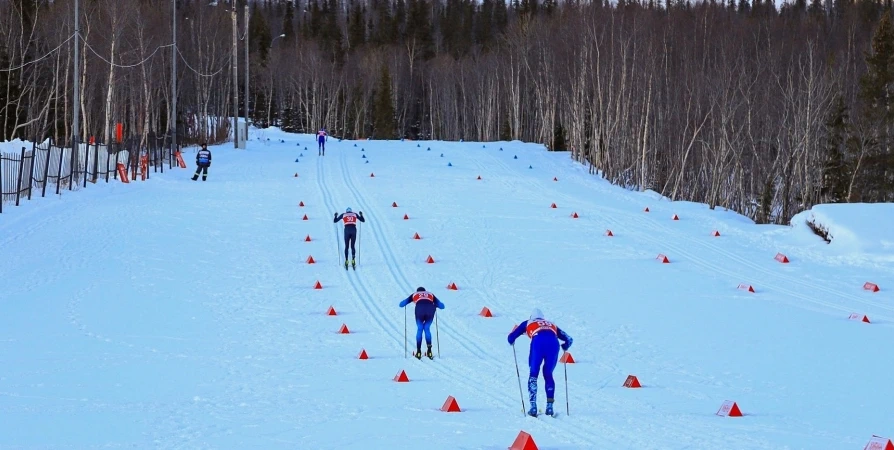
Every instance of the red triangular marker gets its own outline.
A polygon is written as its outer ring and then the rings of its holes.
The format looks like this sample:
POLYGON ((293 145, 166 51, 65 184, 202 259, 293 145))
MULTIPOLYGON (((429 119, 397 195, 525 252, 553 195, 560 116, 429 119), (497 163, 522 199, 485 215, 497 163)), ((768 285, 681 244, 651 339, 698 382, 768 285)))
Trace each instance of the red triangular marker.
POLYGON ((721 407, 716 414, 720 416, 737 417, 742 417, 743 415, 738 406, 736 402, 727 400, 723 403, 721 407))
POLYGON ((606 230, 605 236, 611 237, 614 236, 612 231, 609 229, 610 230, 606 230))
POLYGON ((367 352, 366 353, 365 349, 362 349, 359 355, 358 354, 358 359, 364 360, 369 359, 367 352))
POLYGON ((299 207, 303 207, 305 206, 302 200, 299 204, 299 207))
POLYGON ((894 450, 894 443, 889 439, 881 437, 882 436, 873 435, 872 439, 867 444, 864 448, 864 450, 894 450))
POLYGON ((318 281, 317 280, 315 286, 314 284, 314 289, 323 289, 323 288, 320 282, 318 281))
POLYGON ((554 203, 552 203, 550 207, 551 208, 555 208, 553 209, 557 208, 557 205, 554 203))
POLYGON ((455 283, 451 282, 447 287, 448 290, 458 290, 458 289, 455 283))
POLYGON ((403 218, 403 220, 408 220, 409 218, 407 214, 405 214, 403 218))
POLYGON ((414 240, 418 240, 421 239, 421 238, 418 233, 415 233, 413 238, 414 240))
POLYGON ((509 450, 539 450, 531 435, 524 431, 520 431, 518 435, 513 443, 509 448, 509 450))
POLYGON ((306 261, 308 265, 309 264, 314 264, 315 262, 311 254, 311 256, 308 257, 306 261))
POLYGON ((873 292, 878 292, 880 289, 877 284, 869 282, 865 282, 862 289, 867 290, 873 292))
POLYGON ((399 206, 395 203, 397 202, 393 202, 392 207, 396 207, 395 208, 399 206))
POLYGON ((562 356, 559 361, 559 362, 569 364, 576 363, 571 353, 567 352, 564 352, 562 356))
POLYGON ((856 313, 852 313, 848 318, 850 320, 857 320, 866 323, 871 323, 867 316, 865 315, 861 315, 856 313))
POLYGON ((642 387, 638 379, 635 375, 628 375, 628 376, 623 385, 623 387, 630 388, 640 388, 642 387))
POLYGON ((407 375, 404 370, 402 370, 392 379, 396 382, 408 382, 411 380, 409 380, 407 375))
POLYGON ((430 254, 426 260, 426 264, 427 263, 431 264, 435 262, 431 256, 430 254))
POLYGON ((306 221, 309 220, 307 215, 305 214, 302 219, 302 220, 306 221))
POLYGON ((441 408, 441 411, 448 412, 461 412, 460 408, 456 400, 453 396, 448 396, 445 402, 441 408))
POLYGON ((669 259, 664 255, 663 254, 659 254, 656 258, 658 260, 663 263, 669 263, 669 259))
POLYGON ((774 259, 781 263, 789 263, 789 260, 786 255, 779 253, 778 252, 774 259))
POLYGON ((307 235, 304 241, 307 242, 311 242, 311 237, 308 235, 307 235))
POLYGON ((327 315, 332 316, 338 315, 337 314, 337 313, 333 306, 330 306, 328 310, 327 311, 327 315))
POLYGON ((338 332, 340 334, 350 334, 348 327, 344 324, 343 323, 338 332))
POLYGON ((646 213, 650 212, 649 208, 647 206, 644 210, 644 212, 648 212, 646 213))
POLYGON ((675 213, 672 218, 672 220, 679 220, 678 216, 675 213))
POLYGON ((744 290, 753 293, 755 292, 754 288, 750 285, 742 283, 743 284, 739 284, 738 287, 739 290, 744 290))
POLYGON ((712 232, 712 236, 717 237, 721 236, 720 235, 719 231, 716 230, 712 232))
POLYGON ((576 212, 573 212, 572 216, 571 214, 571 217, 577 219, 575 218, 579 218, 578 214, 576 212))
POLYGON ((488 307, 483 307, 483 308, 479 314, 480 316, 485 317, 493 317, 491 312, 488 307))

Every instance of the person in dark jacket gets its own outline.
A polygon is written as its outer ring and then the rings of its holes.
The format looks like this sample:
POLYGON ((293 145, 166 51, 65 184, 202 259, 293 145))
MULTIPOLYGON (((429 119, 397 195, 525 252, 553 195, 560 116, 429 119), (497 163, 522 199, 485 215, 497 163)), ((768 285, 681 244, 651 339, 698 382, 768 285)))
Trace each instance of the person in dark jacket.
POLYGON ((357 221, 365 222, 365 219, 361 210, 358 214, 352 212, 352 208, 348 207, 345 212, 342 214, 334 213, 334 223, 340 222, 340 220, 344 222, 344 233, 345 249, 344 253, 345 259, 345 269, 348 269, 348 252, 350 246, 351 258, 350 262, 352 266, 356 268, 355 256, 356 256, 355 244, 357 236, 357 221))
POLYGON ((398 304, 401 308, 405 307, 410 303, 415 303, 415 314, 417 327, 416 338, 416 351, 413 356, 421 360, 421 345, 423 334, 424 333, 427 346, 426 356, 433 360, 432 345, 432 340, 430 328, 436 313, 436 309, 444 309, 445 305, 432 293, 427 291, 424 287, 418 287, 416 291, 398 304))
POLYGON ((197 168, 195 174, 192 178, 193 181, 197 180, 201 171, 202 174, 202 181, 206 181, 207 177, 208 168, 210 167, 212 158, 210 150, 209 151, 207 147, 207 143, 203 143, 201 149, 197 153, 196 158, 196 162, 197 168))

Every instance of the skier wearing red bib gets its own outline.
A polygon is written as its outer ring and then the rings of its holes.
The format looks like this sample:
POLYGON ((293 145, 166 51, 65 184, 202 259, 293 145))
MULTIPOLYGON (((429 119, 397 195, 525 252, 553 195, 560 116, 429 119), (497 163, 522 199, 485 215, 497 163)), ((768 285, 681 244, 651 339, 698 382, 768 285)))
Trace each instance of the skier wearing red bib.
POLYGON ((554 324, 544 319, 542 312, 538 309, 534 309, 528 321, 521 322, 508 336, 509 345, 514 345, 515 340, 523 334, 527 334, 531 341, 529 357, 529 366, 530 370, 528 383, 530 407, 528 414, 536 417, 538 413, 536 402, 538 377, 542 366, 547 401, 546 414, 552 416, 555 390, 555 382, 552 374, 558 362, 559 350, 559 339, 564 342, 560 347, 566 352, 572 343, 572 338, 554 324))
POLYGON ((401 309, 411 303, 415 303, 415 314, 417 327, 416 340, 416 352, 412 355, 420 360, 422 355, 421 348, 423 333, 427 344, 427 350, 426 355, 429 359, 433 359, 432 346, 432 338, 430 328, 436 313, 436 309, 444 309, 445 305, 432 293, 427 291, 424 287, 418 287, 416 292, 412 294, 399 303, 401 309))
POLYGON ((334 213, 334 224, 342 220, 344 224, 344 234, 345 248, 344 252, 345 260, 345 269, 348 269, 348 252, 350 246, 351 256, 350 264, 356 269, 355 255, 356 256, 355 244, 357 236, 357 221, 361 222, 365 222, 365 219, 361 210, 358 214, 353 213, 350 207, 346 208, 346 212, 342 214, 334 213))

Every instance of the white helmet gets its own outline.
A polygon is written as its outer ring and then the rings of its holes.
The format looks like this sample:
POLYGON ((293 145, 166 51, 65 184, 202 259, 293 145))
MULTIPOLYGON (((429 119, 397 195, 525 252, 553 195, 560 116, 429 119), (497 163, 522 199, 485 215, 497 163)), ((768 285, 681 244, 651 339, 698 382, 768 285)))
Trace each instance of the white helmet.
POLYGON ((532 312, 530 316, 529 321, 534 321, 538 319, 544 319, 544 318, 543 314, 539 308, 535 308, 532 312))

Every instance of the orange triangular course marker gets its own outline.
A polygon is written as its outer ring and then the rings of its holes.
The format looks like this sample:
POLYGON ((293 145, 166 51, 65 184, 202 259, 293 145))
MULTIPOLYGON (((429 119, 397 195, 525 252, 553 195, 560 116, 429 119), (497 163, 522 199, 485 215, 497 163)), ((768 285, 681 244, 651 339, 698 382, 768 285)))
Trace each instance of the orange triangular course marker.
POLYGON ((642 387, 638 379, 635 375, 628 375, 628 376, 623 385, 623 387, 630 388, 640 388, 642 387))
POLYGON ((365 349, 361 349, 361 351, 359 355, 358 354, 358 359, 364 360, 369 359, 367 352, 366 353, 365 349))
POLYGON ((715 237, 719 237, 720 235, 719 231, 715 230, 714 230, 711 235, 715 237))
POLYGON ((851 313, 848 319, 851 320, 856 320, 867 323, 871 323, 867 316, 866 315, 862 315, 855 313, 851 313))
POLYGON ((305 205, 302 200, 299 204, 299 207, 304 207, 305 205))
POLYGON ((564 352, 559 362, 569 364, 576 363, 571 353, 567 352, 564 352))
POLYGON ((550 207, 551 208, 557 208, 557 205, 554 203, 552 203, 550 207))
POLYGON ((647 206, 644 210, 644 212, 648 212, 646 213, 650 212, 649 208, 647 206))
POLYGON ((392 207, 396 207, 395 208, 399 206, 395 203, 397 202, 393 202, 392 207))
POLYGON ((458 289, 455 283, 453 282, 451 282, 447 287, 448 290, 458 290, 458 289))
POLYGON ((509 450, 539 450, 531 435, 524 431, 520 431, 518 435, 513 443, 509 448, 509 450))
POLYGON ((408 382, 410 381, 405 371, 403 370, 402 370, 392 379, 396 382, 408 382))
POLYGON ((338 332, 340 334, 350 334, 348 327, 344 324, 343 323, 338 332))
POLYGON ((679 218, 675 213, 672 218, 672 220, 679 220, 679 218))
POLYGON ((307 215, 305 214, 302 219, 302 220, 306 221, 309 220, 307 215))
POLYGON ((614 236, 612 231, 609 228, 607 231, 606 229, 605 236, 611 237, 614 236))
POLYGON ((327 311, 327 315, 332 316, 338 315, 337 314, 337 313, 333 306, 330 306, 328 310, 327 311))
POLYGON ((429 255, 426 260, 426 264, 427 263, 431 264, 435 262, 431 256, 432 255, 429 255))
POLYGON ((738 289, 740 290, 744 290, 752 293, 756 293, 755 292, 754 288, 750 285, 742 283, 738 285, 738 289))
POLYGON ((314 284, 314 289, 323 289, 323 288, 320 282, 318 281, 317 280, 315 286, 314 284))
POLYGON ((311 242, 311 237, 308 235, 307 235, 304 241, 307 242, 311 242))
POLYGON ((669 263, 669 260, 666 255, 660 254, 655 258, 658 260, 663 263, 669 263))
POLYGON ((441 411, 448 412, 461 412, 460 408, 456 400, 453 396, 448 396, 445 402, 441 408, 441 411))
POLYGON ((414 240, 418 240, 421 239, 421 238, 418 233, 415 233, 413 238, 414 240))
POLYGON ((488 307, 483 307, 483 308, 479 314, 480 316, 485 317, 493 317, 492 313, 491 312, 488 307))
POLYGON ((309 264, 314 264, 315 262, 314 257, 313 259, 312 255, 308 257, 306 261, 308 265, 309 264))
POLYGON ((409 218, 407 214, 405 214, 403 218, 403 220, 409 220, 409 218))
POLYGON ((571 216, 571 218, 579 218, 578 214, 575 212, 573 212, 571 216))

